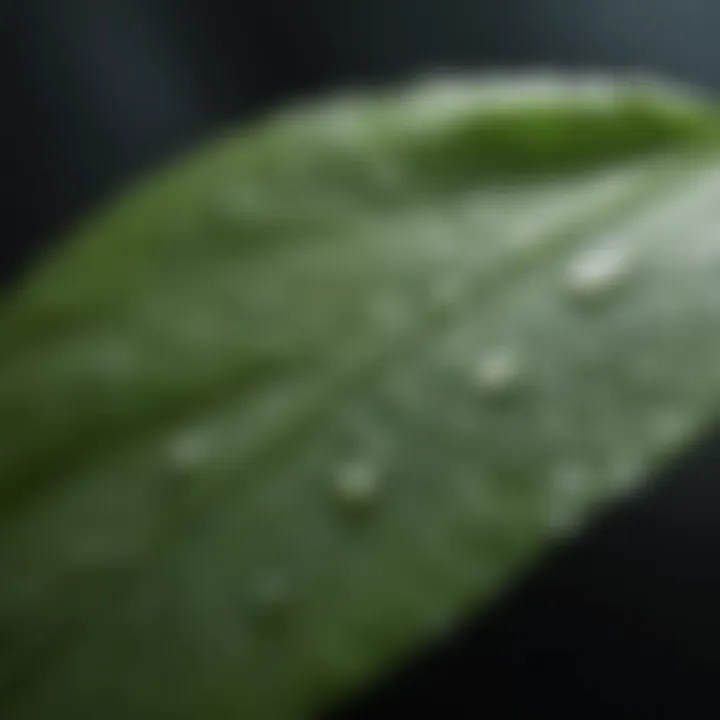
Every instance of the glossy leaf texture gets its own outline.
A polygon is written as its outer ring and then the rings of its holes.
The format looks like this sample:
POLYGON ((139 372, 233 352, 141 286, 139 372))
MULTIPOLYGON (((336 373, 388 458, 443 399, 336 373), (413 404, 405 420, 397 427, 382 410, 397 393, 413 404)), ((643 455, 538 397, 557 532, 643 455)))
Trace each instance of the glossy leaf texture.
POLYGON ((693 95, 646 80, 535 75, 435 81, 298 107, 225 138, 135 189, 86 222, 0 305, 0 713, 5 720, 257 718, 310 718, 399 664, 465 617, 486 607, 547 549, 627 492, 712 420, 720 394, 720 160, 716 109, 693 95))

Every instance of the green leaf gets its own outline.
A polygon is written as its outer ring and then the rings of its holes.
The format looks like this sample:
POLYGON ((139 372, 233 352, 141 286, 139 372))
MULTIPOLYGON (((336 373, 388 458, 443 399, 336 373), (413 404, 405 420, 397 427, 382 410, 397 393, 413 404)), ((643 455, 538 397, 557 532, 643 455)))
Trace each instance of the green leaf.
POLYGON ((488 606, 533 560, 647 475, 710 420, 720 397, 720 160, 717 110, 688 94, 646 81, 532 77, 440 82, 296 108, 221 141, 133 191, 76 229, 58 251, 6 299, 0 309, 0 713, 5 720, 100 718, 297 718, 312 715, 382 674, 470 613, 488 606))

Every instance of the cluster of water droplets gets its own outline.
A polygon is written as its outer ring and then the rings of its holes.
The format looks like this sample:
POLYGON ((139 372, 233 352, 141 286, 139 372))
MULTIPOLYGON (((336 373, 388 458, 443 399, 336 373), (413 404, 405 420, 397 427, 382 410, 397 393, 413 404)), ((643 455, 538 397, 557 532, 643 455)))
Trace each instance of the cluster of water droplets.
MULTIPOLYGON (((545 500, 548 505, 538 509, 548 527, 558 531, 565 531, 578 521, 586 504, 591 498, 600 472, 617 479, 618 485, 629 484, 638 471, 637 457, 622 458, 619 454, 611 471, 594 468, 588 460, 563 458, 551 467, 538 469, 544 475, 537 480, 547 488, 545 500)), ((565 262, 556 281, 566 294, 583 306, 585 302, 612 298, 619 289, 631 282, 639 267, 639 258, 622 237, 606 239, 578 252, 565 262)), ((323 470, 327 491, 341 514, 365 517, 384 500, 388 482, 388 472, 383 458, 371 448, 364 452, 355 452, 330 464, 329 470, 323 470)), ((511 341, 489 344, 472 358, 468 374, 472 390, 490 401, 520 394, 532 381, 533 360, 520 344, 511 341)), ((393 330, 407 327, 418 314, 410 295, 383 293, 374 296, 367 304, 369 321, 393 330)), ((457 307, 473 290, 472 274, 460 267, 430 279, 426 286, 431 301, 442 307, 457 307)), ((287 606, 293 593, 288 578, 280 574, 272 574, 258 580, 250 589, 256 604, 271 614, 280 611, 287 606)), ((204 437, 191 435, 179 439, 170 447, 169 458, 174 467, 185 472, 199 472, 208 459, 208 446, 204 437)), ((556 227, 565 210, 561 204, 550 209, 533 228, 530 218, 520 218, 513 242, 505 244, 505 251, 514 253, 519 249, 530 251, 548 228, 556 227)), ((651 424, 650 433, 660 445, 677 442, 687 431, 688 419, 685 414, 667 408, 657 413, 651 424)), ((392 188, 402 181, 393 166, 376 167, 378 184, 392 188)), ((435 232, 427 241, 435 243, 438 256, 446 250, 440 244, 445 232, 435 232)), ((485 476, 477 481, 484 486, 497 484, 497 478, 485 476)), ((482 515, 482 508, 477 508, 478 516, 482 515)))

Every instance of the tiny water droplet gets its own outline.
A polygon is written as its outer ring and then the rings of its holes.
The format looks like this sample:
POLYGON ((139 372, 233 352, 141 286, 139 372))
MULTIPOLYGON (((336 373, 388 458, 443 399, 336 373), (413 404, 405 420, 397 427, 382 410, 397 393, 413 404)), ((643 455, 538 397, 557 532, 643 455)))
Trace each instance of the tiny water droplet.
POLYGON ((567 282, 571 291, 581 297, 594 297, 603 296, 617 287, 625 280, 632 268, 632 257, 626 249, 618 245, 608 245, 594 248, 581 254, 571 261, 567 269, 567 282))
POLYGON ((485 353, 479 358, 473 370, 474 380, 482 391, 494 395, 504 394, 516 388, 520 381, 523 369, 521 359, 512 348, 500 347, 485 353))
POLYGON ((168 457, 172 464, 177 468, 183 470, 193 470, 203 465, 207 458, 209 453, 209 444, 207 438, 202 434, 198 432, 190 432, 173 439, 168 448, 168 457))
POLYGON ((351 507, 365 507, 375 502, 380 491, 381 480, 379 468, 373 463, 367 460, 354 460, 345 463, 337 469, 334 479, 334 490, 339 500, 344 504, 351 507))

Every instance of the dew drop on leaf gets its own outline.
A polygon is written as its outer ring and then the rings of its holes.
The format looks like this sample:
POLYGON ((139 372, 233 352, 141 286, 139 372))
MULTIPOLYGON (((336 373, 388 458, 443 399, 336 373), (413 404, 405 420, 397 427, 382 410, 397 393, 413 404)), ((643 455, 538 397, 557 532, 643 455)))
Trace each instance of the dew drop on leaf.
POLYGON ((381 488, 381 477, 379 468, 375 463, 364 459, 356 459, 342 464, 336 471, 334 478, 334 491, 337 498, 343 505, 349 508, 362 508, 373 504, 378 498, 381 488))
POLYGON ((475 383, 483 392, 493 395, 503 395, 514 390, 519 385, 523 371, 520 357, 513 349, 506 347, 498 347, 483 354, 477 361, 473 369, 473 376, 475 383))
POLYGON ((167 449, 168 458, 173 467, 179 470, 186 471, 192 471, 202 466, 205 462, 209 453, 209 444, 207 438, 202 434, 198 432, 189 432, 175 438, 169 445, 167 449))
POLYGON ((632 269, 633 263, 632 258, 626 249, 618 245, 608 245, 591 249, 579 255, 571 261, 567 269, 567 283, 570 290, 579 297, 601 297, 615 289, 625 280, 632 269))

